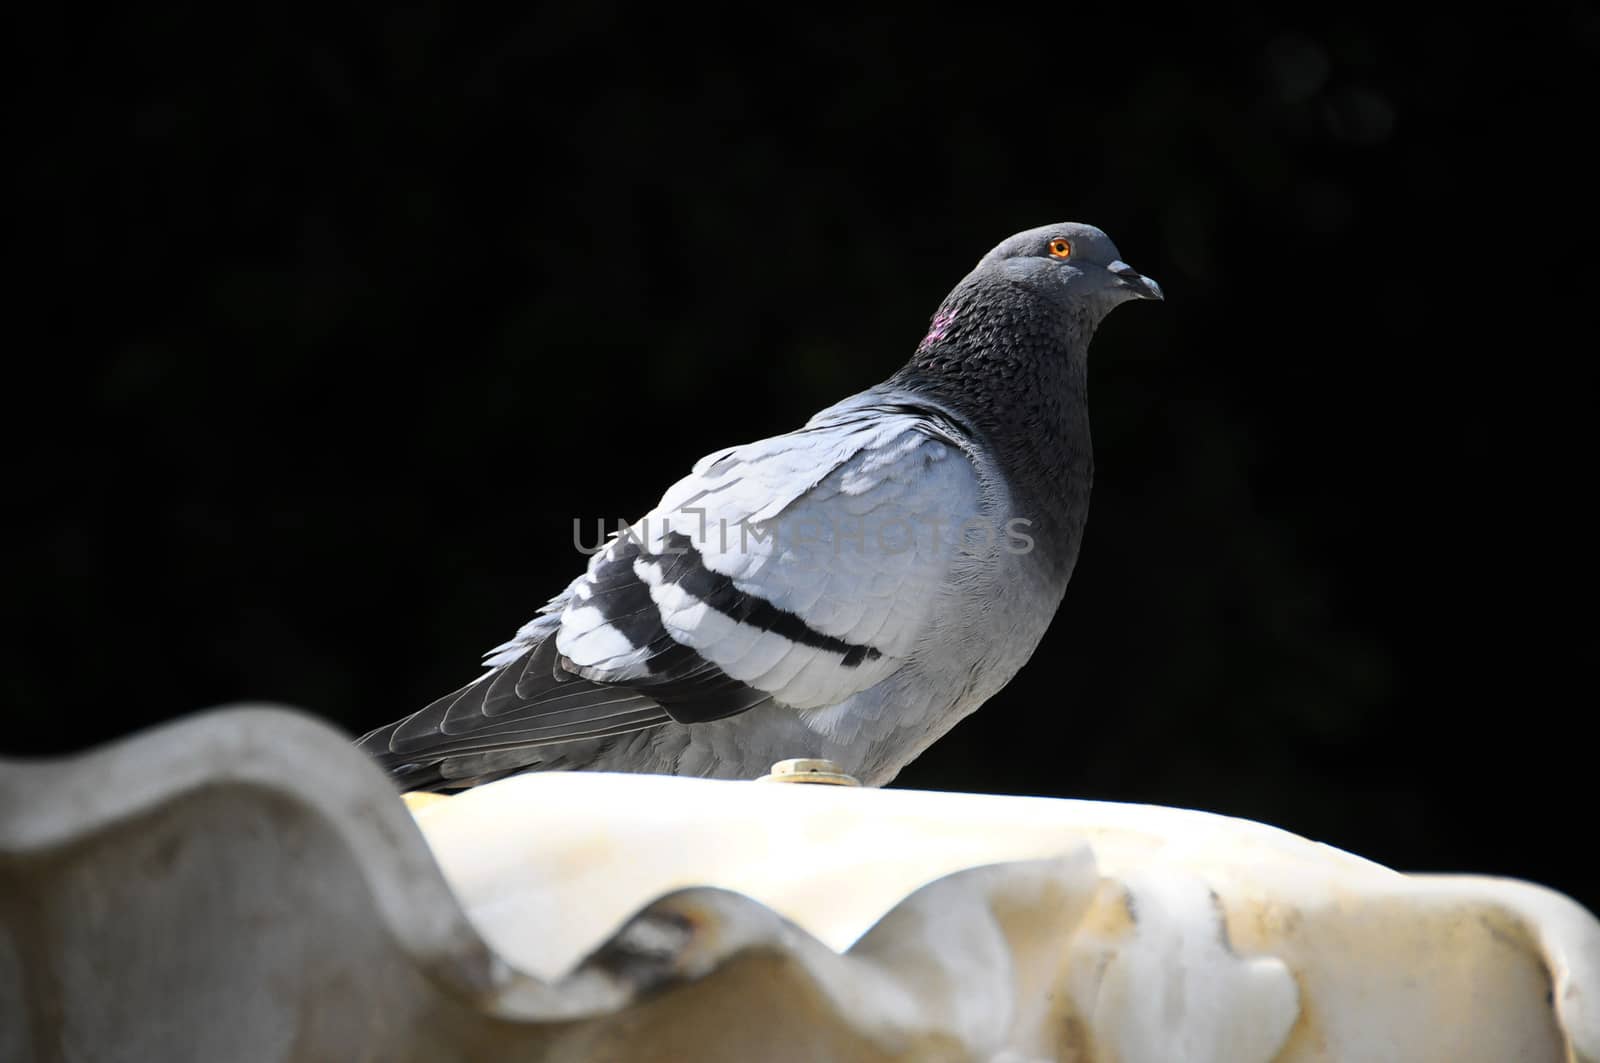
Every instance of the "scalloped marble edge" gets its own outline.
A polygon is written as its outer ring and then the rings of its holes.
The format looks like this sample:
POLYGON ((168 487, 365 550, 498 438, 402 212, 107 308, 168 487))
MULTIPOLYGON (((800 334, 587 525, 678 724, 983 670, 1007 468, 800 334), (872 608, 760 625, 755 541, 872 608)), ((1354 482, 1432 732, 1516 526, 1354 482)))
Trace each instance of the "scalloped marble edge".
MULTIPOLYGON (((1347 930, 1376 951, 1412 917, 1441 934, 1457 921, 1516 936, 1544 965, 1553 984, 1555 1014, 1576 1060, 1600 1062, 1600 1034, 1592 1003, 1600 986, 1600 922, 1570 898, 1525 882, 1477 877, 1408 875, 1270 825, 1192 810, 1089 801, 895 790, 851 790, 765 785, 730 803, 727 781, 576 774, 514 776, 414 810, 465 907, 502 953, 537 968, 526 941, 558 958, 549 978, 568 970, 573 935, 590 942, 605 936, 594 929, 540 925, 548 897, 579 889, 560 877, 574 867, 585 881, 580 891, 605 928, 626 922, 632 906, 595 890, 601 851, 623 852, 645 883, 628 882, 642 897, 684 887, 693 873, 754 898, 849 957, 858 934, 890 915, 912 890, 974 866, 1005 866, 1079 849, 1111 890, 1096 904, 1168 914, 1167 939, 1133 943, 1117 925, 1130 919, 1102 913, 1112 932, 1073 942, 1124 979, 1156 978, 1187 948, 1195 970, 1213 970, 1256 997, 1260 1021, 1216 1034, 1236 1050, 1252 1029, 1272 1029, 1292 981, 1258 932, 1234 965, 1228 927, 1253 921, 1252 897, 1278 898, 1319 922, 1319 948, 1335 947, 1347 930), (909 817, 934 826, 948 852, 929 858, 900 844, 874 851, 854 834, 888 831, 909 817), (1214 927, 1224 948, 1194 953, 1204 934, 1184 942, 1184 924, 1214 927), (672 822, 696 823, 696 838, 688 853, 661 827, 672 822), (763 852, 761 834, 773 821, 789 818, 782 848, 763 852), (819 891, 829 907, 855 905, 844 919, 816 917, 819 891), (785 865, 800 869, 801 894, 785 891, 785 865), (575 806, 587 812, 581 823, 568 814, 575 806), (1007 830, 1026 838, 996 841, 1007 830)), ((1073 991, 1126 1036, 1125 1052, 1160 1060, 1169 1047, 1142 1039, 1139 1003, 1124 990, 1085 983, 1073 991)), ((1315 968, 1299 976, 1312 987, 1328 985, 1315 968)), ((1190 977, 1182 993, 1207 989, 1207 979, 1190 977)), ((1250 1058, 1276 1058, 1259 1044, 1250 1058)))
POLYGON ((1600 920, 1573 899, 1550 888, 1521 880, 1463 874, 1415 874, 1407 877, 1422 891, 1438 897, 1462 900, 1493 900, 1520 923, 1524 933, 1544 956, 1551 972, 1553 1004, 1577 1063, 1600 1063, 1600 920))
POLYGON ((339 732, 310 716, 274 705, 217 709, 174 721, 72 757, 36 761, 0 759, 0 854, 35 857, 77 843, 222 782, 290 797, 332 826, 352 852, 390 935, 430 976, 473 998, 506 983, 510 971, 480 938, 442 876, 432 852, 386 777, 339 732))
MULTIPOLYGON (((829 1001, 836 1017, 886 1050, 922 1044, 935 1051, 1000 1044, 1016 1017, 997 1005, 966 1007, 967 999, 998 980, 1006 948, 1025 959, 1039 935, 1009 933, 1004 915, 1022 891, 1045 921, 1122 933, 1135 895, 1157 898, 1157 912, 1213 905, 1223 928, 1222 952, 1233 953, 1220 903, 1201 880, 1122 879, 1127 913, 1106 912, 1104 892, 1084 889, 1099 872, 1092 847, 1080 844, 1051 859, 972 867, 941 876, 904 897, 842 954, 762 904, 739 894, 703 886, 661 896, 634 913, 564 977, 548 982, 514 971, 475 930, 413 819, 382 774, 333 729, 295 712, 241 707, 185 719, 86 754, 55 761, 0 761, 0 855, 30 857, 84 841, 161 806, 223 782, 286 797, 330 825, 353 855, 389 935, 440 988, 469 1000, 485 1018, 564 1025, 656 1000, 657 990, 737 974, 739 960, 754 955, 776 957, 829 1001), (945 951, 943 930, 952 921, 970 928, 976 950, 954 956, 945 951), (938 913, 941 934, 917 933, 938 913), (1091 897, 1098 916, 1070 897, 1091 897)), ((1543 956, 1553 977, 1556 1009, 1575 1060, 1600 1063, 1600 1021, 1593 996, 1600 983, 1600 922, 1569 898, 1525 882, 1457 876, 1406 876, 1265 825, 1172 810, 1078 802, 1102 823, 1149 824, 1151 815, 1236 825, 1270 848, 1301 849, 1410 896, 1497 904, 1543 956)), ((1272 957, 1244 955, 1237 966, 1262 1011, 1250 1021, 1261 1033, 1245 1055, 1206 1058, 1272 1059, 1299 987, 1272 957)), ((1066 989, 1100 1003, 1122 957, 1098 949, 1091 935, 1066 989)), ((809 791, 793 799, 895 801, 913 795, 908 791, 809 791)), ((916 799, 967 805, 1048 800, 922 793, 916 799)), ((1128 965, 1158 963, 1172 951, 1159 949, 1125 960, 1124 982, 1151 977, 1128 965)), ((1019 966, 1041 979, 1049 962, 1036 956, 1019 966)), ((668 786, 745 785, 670 779, 668 786)), ((433 806, 442 810, 472 799, 472 794, 433 806)), ((601 777, 582 777, 582 785, 606 785, 601 777)))

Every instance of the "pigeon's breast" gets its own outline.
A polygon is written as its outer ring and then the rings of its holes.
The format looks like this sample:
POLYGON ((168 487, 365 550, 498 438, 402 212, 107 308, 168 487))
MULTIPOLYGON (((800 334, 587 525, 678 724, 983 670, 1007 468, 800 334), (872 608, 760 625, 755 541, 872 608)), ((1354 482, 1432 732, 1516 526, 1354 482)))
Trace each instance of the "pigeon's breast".
POLYGON ((1030 658, 1048 628, 1063 597, 1075 557, 1075 543, 1066 543, 1057 521, 1026 516, 1007 497, 996 508, 992 520, 1001 531, 985 554, 963 555, 953 574, 950 608, 941 614, 947 628, 937 636, 938 650, 918 663, 952 694, 951 710, 958 719, 998 692, 1030 658))

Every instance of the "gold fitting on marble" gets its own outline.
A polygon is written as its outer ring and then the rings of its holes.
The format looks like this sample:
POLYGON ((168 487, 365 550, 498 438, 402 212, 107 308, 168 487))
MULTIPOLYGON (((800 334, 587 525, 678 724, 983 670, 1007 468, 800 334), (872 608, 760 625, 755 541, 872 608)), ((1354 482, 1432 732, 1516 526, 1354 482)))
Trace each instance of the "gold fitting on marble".
POLYGON ((401 795, 403 801, 407 808, 413 813, 448 799, 450 795, 423 791, 408 791, 401 795))
POLYGON ((838 765, 828 759, 806 758, 794 758, 775 763, 769 773, 756 781, 767 782, 802 783, 844 786, 860 786, 859 780, 841 771, 838 765))

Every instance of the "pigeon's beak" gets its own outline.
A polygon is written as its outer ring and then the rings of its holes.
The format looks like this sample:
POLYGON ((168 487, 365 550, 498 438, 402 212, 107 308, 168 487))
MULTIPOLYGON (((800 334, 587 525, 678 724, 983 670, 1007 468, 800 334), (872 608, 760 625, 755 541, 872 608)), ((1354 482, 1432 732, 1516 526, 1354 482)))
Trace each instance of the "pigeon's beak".
POLYGON ((1118 279, 1120 286, 1126 288, 1134 295, 1140 298, 1159 300, 1165 299, 1160 286, 1154 279, 1140 274, 1124 262, 1117 260, 1109 264, 1107 270, 1118 279))

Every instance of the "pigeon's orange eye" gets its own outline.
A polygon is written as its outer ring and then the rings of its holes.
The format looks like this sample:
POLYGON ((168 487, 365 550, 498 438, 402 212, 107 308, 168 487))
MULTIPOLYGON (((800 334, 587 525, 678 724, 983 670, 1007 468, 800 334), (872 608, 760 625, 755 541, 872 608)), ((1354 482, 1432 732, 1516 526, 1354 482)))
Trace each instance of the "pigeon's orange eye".
POLYGON ((1065 239, 1057 238, 1049 242, 1049 252, 1051 256, 1060 259, 1066 259, 1070 257, 1071 253, 1071 243, 1065 239))

